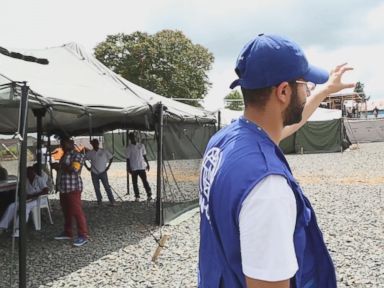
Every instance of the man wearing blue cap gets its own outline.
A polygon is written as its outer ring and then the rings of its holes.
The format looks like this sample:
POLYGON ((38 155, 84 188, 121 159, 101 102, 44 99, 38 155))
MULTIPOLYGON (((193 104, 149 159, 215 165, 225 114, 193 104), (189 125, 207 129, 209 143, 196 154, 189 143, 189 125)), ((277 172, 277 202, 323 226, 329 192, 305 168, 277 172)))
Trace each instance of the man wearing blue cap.
POLYGON ((280 36, 260 34, 243 48, 237 61, 235 70, 239 78, 232 83, 231 87, 240 86, 243 94, 245 109, 243 116, 214 135, 207 146, 202 165, 200 180, 200 209, 201 215, 199 265, 199 287, 284 287, 327 288, 336 287, 335 269, 318 227, 313 209, 297 183, 283 154, 278 146, 279 142, 299 129, 319 105, 326 96, 346 88, 351 88, 355 85, 342 83, 341 78, 345 72, 352 69, 343 64, 336 67, 330 74, 309 64, 301 48, 294 42, 280 36), (325 84, 316 94, 311 96, 310 92, 316 84, 325 84))

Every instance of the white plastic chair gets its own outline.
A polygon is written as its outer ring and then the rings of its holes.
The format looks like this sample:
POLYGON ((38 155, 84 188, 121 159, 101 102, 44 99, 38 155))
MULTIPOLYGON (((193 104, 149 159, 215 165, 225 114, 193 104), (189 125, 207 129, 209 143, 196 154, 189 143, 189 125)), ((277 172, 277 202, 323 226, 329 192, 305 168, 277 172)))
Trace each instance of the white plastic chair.
POLYGON ((32 208, 32 216, 34 224, 36 230, 41 230, 41 209, 46 208, 48 212, 49 219, 51 224, 53 224, 53 221, 51 215, 51 209, 49 203, 48 195, 42 195, 37 198, 37 204, 36 206, 32 208))

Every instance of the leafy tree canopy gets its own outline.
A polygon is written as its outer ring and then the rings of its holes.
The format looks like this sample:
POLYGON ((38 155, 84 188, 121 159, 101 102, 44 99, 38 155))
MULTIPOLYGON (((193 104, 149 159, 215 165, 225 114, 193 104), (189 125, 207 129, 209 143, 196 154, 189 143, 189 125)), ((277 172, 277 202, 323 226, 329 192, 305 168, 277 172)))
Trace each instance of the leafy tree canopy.
POLYGON ((237 90, 233 90, 235 91, 231 91, 224 99, 226 100, 226 104, 225 108, 232 110, 240 111, 243 110, 244 105, 243 101, 243 97, 241 93, 237 90))
POLYGON ((356 83, 354 90, 354 92, 359 93, 359 94, 362 98, 363 102, 368 101, 370 98, 370 96, 367 97, 366 93, 365 95, 364 87, 365 85, 361 82, 360 81, 356 83))
MULTIPOLYGON (((193 44, 181 31, 163 30, 155 34, 151 35, 147 33, 138 31, 128 35, 123 33, 107 36, 106 40, 97 45, 94 50, 95 57, 108 67, 126 79, 138 85, 165 97, 196 99, 203 99, 207 94, 211 84, 208 80, 207 72, 211 69, 214 58, 213 54, 204 47, 198 44, 193 44)), ((191 105, 199 106, 198 101, 182 101, 191 105)))

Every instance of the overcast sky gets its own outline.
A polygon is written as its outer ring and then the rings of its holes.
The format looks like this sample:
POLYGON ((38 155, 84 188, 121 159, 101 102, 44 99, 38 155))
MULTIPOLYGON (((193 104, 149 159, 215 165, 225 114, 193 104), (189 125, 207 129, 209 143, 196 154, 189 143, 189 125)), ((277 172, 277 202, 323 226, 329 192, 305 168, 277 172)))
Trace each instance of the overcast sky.
POLYGON ((384 98, 384 87, 381 76, 384 65, 384 24, 384 2, 377 0, 314 1, 310 0, 238 0, 234 1, 216 0, 142 0, 138 1, 120 0, 69 0, 65 1, 43 0, 2 0, 0 23, 0 46, 8 48, 40 48, 57 46, 74 41, 85 47, 89 52, 109 34, 128 33, 139 31, 154 33, 163 29, 175 29, 180 30, 195 43, 201 44, 210 50, 215 56, 213 68, 209 75, 212 86, 205 101, 205 107, 211 110, 224 106, 223 98, 230 92, 229 85, 236 77, 233 71, 236 59, 243 45, 259 33, 271 33, 284 35, 296 41, 303 47, 310 62, 329 70, 335 65, 347 62, 356 69, 347 76, 346 81, 362 81, 365 85, 365 91, 373 99, 384 98))

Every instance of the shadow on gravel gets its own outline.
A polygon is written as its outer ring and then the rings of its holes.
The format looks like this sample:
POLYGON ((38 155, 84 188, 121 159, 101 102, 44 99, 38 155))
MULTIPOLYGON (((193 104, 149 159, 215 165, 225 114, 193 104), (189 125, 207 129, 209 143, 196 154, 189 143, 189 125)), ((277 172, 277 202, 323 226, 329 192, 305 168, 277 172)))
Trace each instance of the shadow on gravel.
MULTIPOLYGON (((82 268, 104 256, 127 246, 136 244, 144 238, 151 236, 149 231, 154 232, 158 229, 155 224, 155 203, 139 202, 118 202, 118 206, 110 206, 105 202, 100 207, 94 201, 83 201, 83 206, 87 217, 90 235, 90 242, 82 247, 78 248, 72 247, 72 242, 54 240, 55 236, 63 230, 63 218, 58 200, 50 200, 54 224, 49 223, 47 212, 42 210, 42 231, 35 231, 32 221, 29 221, 27 229, 28 233, 27 248, 27 287, 36 287, 55 280, 82 268)), ((0 287, 9 287, 12 240, 10 231, 0 234, 0 287)), ((15 281, 13 287, 18 287, 18 241, 16 240, 14 258, 15 268, 13 272, 15 281)))

